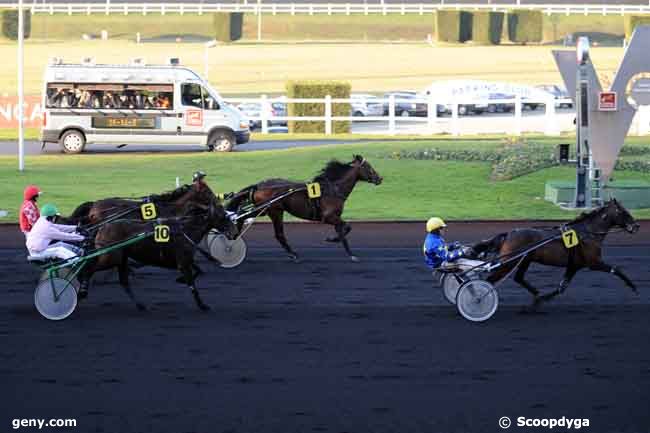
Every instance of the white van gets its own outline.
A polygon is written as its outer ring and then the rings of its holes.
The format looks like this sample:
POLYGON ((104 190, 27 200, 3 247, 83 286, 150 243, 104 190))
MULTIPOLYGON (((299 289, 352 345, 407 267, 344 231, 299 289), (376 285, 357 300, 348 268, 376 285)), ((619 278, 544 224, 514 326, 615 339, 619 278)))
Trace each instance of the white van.
POLYGON ((57 142, 65 153, 81 153, 87 144, 147 144, 202 144, 215 151, 231 151, 235 145, 248 142, 250 137, 248 121, 237 108, 225 102, 213 88, 196 73, 187 68, 178 66, 178 59, 171 59, 172 66, 156 66, 140 64, 125 65, 64 64, 58 59, 46 67, 43 94, 43 124, 41 136, 42 143, 57 142))

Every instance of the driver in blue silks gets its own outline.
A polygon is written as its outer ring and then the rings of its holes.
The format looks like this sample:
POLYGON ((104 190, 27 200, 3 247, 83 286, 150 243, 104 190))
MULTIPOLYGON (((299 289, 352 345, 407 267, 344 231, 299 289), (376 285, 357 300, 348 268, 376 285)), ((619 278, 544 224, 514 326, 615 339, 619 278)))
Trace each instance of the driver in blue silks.
POLYGON ((468 269, 483 263, 477 260, 469 260, 464 257, 472 255, 473 251, 471 247, 464 247, 458 242, 447 244, 443 237, 441 232, 447 227, 445 223, 440 217, 431 217, 426 224, 427 235, 424 242, 423 250, 427 266, 434 270, 442 266, 446 266, 452 264, 462 269, 468 269))

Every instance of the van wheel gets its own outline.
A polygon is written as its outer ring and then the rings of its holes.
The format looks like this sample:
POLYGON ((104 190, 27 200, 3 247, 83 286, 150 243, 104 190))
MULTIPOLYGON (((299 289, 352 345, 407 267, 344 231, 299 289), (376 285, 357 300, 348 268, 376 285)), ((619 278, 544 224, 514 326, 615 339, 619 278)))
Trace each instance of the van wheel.
POLYGON ((59 143, 64 153, 69 154, 77 154, 83 152, 86 142, 84 135, 80 131, 76 130, 69 130, 64 133, 60 138, 59 143))
POLYGON ((221 152, 230 152, 234 147, 235 143, 235 139, 234 134, 228 131, 224 131, 220 130, 215 132, 211 134, 208 140, 208 147, 210 151, 221 152))

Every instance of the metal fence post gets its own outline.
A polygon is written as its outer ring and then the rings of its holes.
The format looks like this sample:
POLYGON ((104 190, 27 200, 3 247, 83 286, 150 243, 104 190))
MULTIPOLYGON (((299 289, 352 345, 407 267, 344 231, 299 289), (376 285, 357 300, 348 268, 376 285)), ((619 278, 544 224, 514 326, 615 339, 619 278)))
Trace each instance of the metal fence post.
POLYGON ((391 94, 389 97, 388 111, 389 119, 389 131, 389 135, 395 135, 396 133, 395 116, 395 95, 391 94))
POLYGON ((513 135, 517 136, 521 136, 522 127, 521 123, 522 119, 522 99, 520 95, 515 95, 515 118, 513 131, 513 135))
POLYGON ((458 101, 454 101, 452 104, 452 120, 451 131, 452 135, 457 136, 461 135, 460 134, 459 109, 459 106, 458 101))
POLYGON ((555 98, 552 96, 548 96, 545 107, 545 135, 550 136, 558 135, 559 131, 557 125, 557 121, 555 105, 555 98))
POLYGON ((435 129, 437 117, 437 105, 434 99, 432 91, 429 95, 427 103, 427 107, 428 129, 431 134, 435 133, 435 129))
POLYGON ((332 105, 331 96, 326 94, 325 99, 325 134, 327 135, 331 135, 332 133, 332 105))
POLYGON ((269 111, 269 105, 267 95, 263 94, 261 97, 260 111, 261 121, 261 127, 263 135, 268 133, 268 119, 267 115, 269 111))

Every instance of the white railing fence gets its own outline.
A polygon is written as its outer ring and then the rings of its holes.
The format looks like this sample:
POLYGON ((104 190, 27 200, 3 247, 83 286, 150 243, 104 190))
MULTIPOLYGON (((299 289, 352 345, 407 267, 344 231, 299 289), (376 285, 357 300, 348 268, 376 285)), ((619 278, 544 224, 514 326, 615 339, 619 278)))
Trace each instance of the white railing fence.
POLYGON ((287 121, 320 121, 325 123, 325 135, 332 134, 334 121, 366 122, 380 122, 387 126, 385 133, 389 135, 395 135, 399 133, 420 134, 450 134, 456 136, 467 134, 501 132, 519 136, 524 132, 541 132, 547 135, 557 135, 564 130, 573 129, 571 113, 564 113, 564 128, 559 120, 555 104, 571 104, 571 99, 558 100, 551 96, 546 99, 523 99, 519 96, 501 99, 457 99, 451 102, 436 100, 435 96, 413 99, 401 99, 392 95, 387 98, 358 99, 333 98, 329 95, 323 98, 289 98, 283 97, 271 98, 263 95, 259 98, 226 98, 226 101, 236 106, 241 103, 260 103, 260 116, 250 117, 250 121, 261 122, 262 133, 269 133, 269 124, 287 121), (272 116, 272 103, 307 103, 311 104, 319 103, 324 105, 323 116, 272 116), (388 115, 355 117, 352 111, 346 116, 335 116, 333 114, 333 104, 357 104, 366 102, 387 107, 388 115), (491 105, 496 112, 498 106, 506 111, 512 112, 512 116, 477 116, 465 117, 473 108, 488 113, 491 105), (544 115, 536 116, 537 122, 524 122, 524 108, 544 105, 544 115), (411 123, 419 128, 398 128, 398 120, 400 124, 411 123), (501 122, 503 126, 495 128, 495 122, 501 122), (569 122, 565 121, 568 115, 569 122))
MULTIPOLYGON (((39 13, 53 14, 57 13, 74 14, 127 14, 131 13, 144 14, 151 13, 198 14, 218 12, 241 12, 257 14, 307 14, 311 15, 320 14, 362 14, 366 15, 373 14, 417 14, 421 15, 433 13, 438 10, 477 10, 506 12, 514 7, 519 7, 534 10, 540 10, 547 14, 598 14, 603 15, 650 14, 650 4, 586 4, 536 3, 523 0, 512 0, 512 2, 496 4, 486 3, 457 3, 441 0, 437 3, 386 3, 382 2, 372 3, 363 2, 355 3, 265 3, 254 0, 229 3, 208 3, 198 2, 176 3, 142 3, 106 0, 105 2, 69 3, 63 1, 42 3, 26 0, 23 7, 29 8, 34 14, 39 13)), ((17 2, 0 4, 0 8, 18 8, 17 2)))

